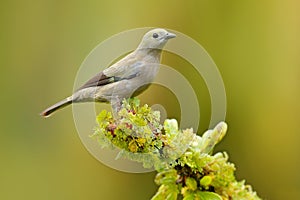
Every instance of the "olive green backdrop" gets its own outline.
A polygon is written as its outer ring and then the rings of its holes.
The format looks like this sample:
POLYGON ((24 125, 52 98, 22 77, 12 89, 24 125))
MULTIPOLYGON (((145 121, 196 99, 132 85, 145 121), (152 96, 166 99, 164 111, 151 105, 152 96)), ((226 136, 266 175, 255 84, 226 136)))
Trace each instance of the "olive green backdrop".
MULTIPOLYGON (((56 199, 129 199, 134 200, 149 199, 157 189, 153 181, 155 173, 141 174, 131 174, 119 172, 105 166, 92 157, 83 146, 76 131, 72 116, 71 108, 67 108, 53 117, 45 120, 37 114, 50 104, 71 93, 76 73, 87 54, 100 42, 121 31, 139 27, 163 27, 176 30, 186 34, 198 41, 209 53, 216 63, 223 77, 227 95, 228 105, 226 121, 229 125, 229 133, 216 150, 226 150, 237 167, 237 178, 246 179, 264 199, 300 199, 300 144, 299 118, 300 108, 300 2, 295 0, 268 0, 222 1, 215 0, 205 1, 40 1, 29 0, 27 1, 5 0, 0 3, 1 28, 0 35, 0 73, 1 91, 0 104, 1 108, 0 143, 0 199, 56 199)), ((209 99, 203 95, 202 107, 208 106, 201 112, 200 132, 207 128, 210 115, 209 99)), ((147 103, 147 96, 155 96, 156 87, 151 87, 142 100, 147 103)), ((182 73, 189 77, 189 69, 184 61, 177 61, 182 64, 182 73)), ((205 90, 204 82, 198 81, 200 99, 205 90)), ((176 63, 166 53, 164 63, 176 63)), ((168 110, 179 110, 174 102, 168 110)), ((181 114, 173 113, 174 117, 181 114)))

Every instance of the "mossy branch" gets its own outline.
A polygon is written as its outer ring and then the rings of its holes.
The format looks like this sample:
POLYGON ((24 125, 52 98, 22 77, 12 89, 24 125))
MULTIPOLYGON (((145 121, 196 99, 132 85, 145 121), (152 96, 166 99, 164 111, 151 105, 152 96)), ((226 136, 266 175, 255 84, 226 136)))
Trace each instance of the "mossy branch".
POLYGON ((141 162, 145 168, 149 168, 153 167, 158 172, 155 179, 155 183, 160 186, 157 192, 152 198, 152 200, 174 200, 179 199, 219 200, 223 199, 252 200, 260 199, 249 185, 245 185, 245 181, 237 181, 234 175, 235 168, 233 163, 228 162, 228 157, 227 152, 212 154, 213 147, 223 138, 227 130, 227 124, 221 121, 214 129, 206 131, 201 137, 195 134, 192 129, 179 130, 176 119, 169 119, 165 120, 164 125, 160 124, 160 112, 154 111, 147 105, 140 106, 140 101, 136 98, 123 101, 121 110, 117 113, 117 117, 113 118, 112 114, 104 109, 97 117, 98 124, 92 137, 97 139, 102 147, 106 147, 113 148, 117 147, 121 149, 118 157, 124 157, 133 161, 141 162))

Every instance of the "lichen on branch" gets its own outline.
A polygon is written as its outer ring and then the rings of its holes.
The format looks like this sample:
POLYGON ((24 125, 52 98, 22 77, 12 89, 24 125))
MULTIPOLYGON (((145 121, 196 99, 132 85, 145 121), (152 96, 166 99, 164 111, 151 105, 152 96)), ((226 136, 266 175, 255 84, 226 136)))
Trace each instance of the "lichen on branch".
POLYGON ((149 168, 153 167, 158 172, 155 179, 155 183, 160 186, 157 192, 152 198, 152 200, 163 200, 167 199, 172 200, 180 199, 219 200, 223 199, 250 200, 260 199, 249 185, 245 185, 245 181, 237 181, 234 175, 235 165, 229 162, 227 152, 212 154, 213 147, 223 138, 227 130, 227 124, 221 121, 214 129, 206 131, 201 137, 194 133, 192 129, 180 130, 176 119, 168 119, 162 124, 160 124, 160 115, 159 111, 153 111, 147 104, 140 107, 140 101, 136 98, 123 100, 121 109, 114 119, 111 112, 104 110, 97 116, 97 126, 91 137, 97 139, 102 147, 106 147, 113 148, 117 147, 121 150, 118 156, 142 163, 145 168, 149 168))

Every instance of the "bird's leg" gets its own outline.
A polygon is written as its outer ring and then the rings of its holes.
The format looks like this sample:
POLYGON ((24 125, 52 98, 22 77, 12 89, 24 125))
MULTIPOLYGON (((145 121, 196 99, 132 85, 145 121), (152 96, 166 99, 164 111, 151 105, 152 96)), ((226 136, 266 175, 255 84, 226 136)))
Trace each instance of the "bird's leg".
POLYGON ((118 117, 118 113, 121 109, 122 107, 122 100, 118 97, 113 97, 111 100, 111 104, 113 112, 113 116, 116 120, 118 117))

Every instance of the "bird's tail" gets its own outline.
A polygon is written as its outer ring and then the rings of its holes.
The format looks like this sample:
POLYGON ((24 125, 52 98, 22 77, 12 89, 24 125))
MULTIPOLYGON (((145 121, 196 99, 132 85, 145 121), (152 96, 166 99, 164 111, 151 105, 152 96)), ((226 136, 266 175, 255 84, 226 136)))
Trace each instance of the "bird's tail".
POLYGON ((48 118, 51 114, 59 109, 60 109, 72 103, 72 99, 70 97, 68 98, 67 98, 55 104, 43 111, 40 115, 46 118, 47 116, 48 118))

